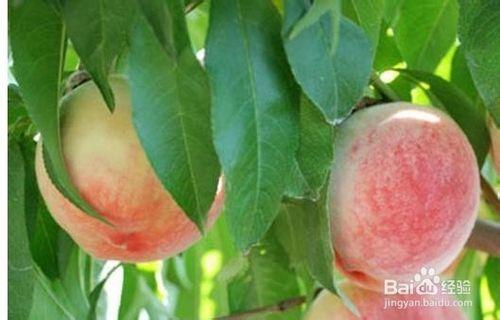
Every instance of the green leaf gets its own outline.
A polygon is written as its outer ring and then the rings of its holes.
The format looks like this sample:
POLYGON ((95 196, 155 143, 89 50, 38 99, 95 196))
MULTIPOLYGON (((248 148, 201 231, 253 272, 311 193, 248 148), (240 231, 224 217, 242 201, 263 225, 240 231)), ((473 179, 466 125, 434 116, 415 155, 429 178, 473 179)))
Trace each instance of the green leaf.
POLYGON ((172 314, 181 319, 197 319, 201 318, 200 311, 201 299, 201 285, 203 273, 201 262, 204 249, 197 246, 191 248, 180 256, 174 257, 164 262, 164 267, 163 271, 166 290, 169 292, 169 303, 172 307, 172 314))
POLYGON ((86 269, 91 266, 98 275, 100 268, 100 263, 94 261, 87 255, 71 240, 67 234, 61 231, 59 234, 57 250, 58 254, 58 268, 60 272, 59 276, 52 281, 46 278, 39 268, 36 268, 37 284, 35 291, 36 299, 34 307, 32 311, 31 318, 35 319, 86 319, 90 311, 91 306, 87 294, 87 286, 92 285, 94 275, 86 269))
POLYGON ((213 121, 215 145, 223 168, 226 184, 225 211, 228 217, 229 227, 238 248, 244 249, 259 240, 270 226, 278 212, 280 203, 292 166, 293 157, 298 144, 298 94, 287 65, 280 38, 280 19, 276 10, 269 1, 263 0, 250 1, 233 0, 211 2, 210 24, 206 47, 207 52, 206 63, 211 80, 213 95, 213 121))
POLYGON ((114 108, 114 99, 112 91, 107 79, 113 63, 125 43, 132 16, 133 2, 120 0, 73 0, 64 2, 64 17, 66 24, 68 36, 71 40, 74 47, 85 67, 100 90, 107 105, 111 112, 114 108))
POLYGON ((24 160, 25 166, 25 193, 26 203, 25 207, 28 233, 30 244, 31 255, 33 260, 49 279, 53 280, 59 275, 59 271, 57 263, 57 239, 61 229, 56 223, 48 211, 39 192, 35 172, 35 165, 34 161, 36 144, 30 136, 20 141, 20 145, 24 160))
POLYGON ((325 183, 326 179, 330 171, 331 164, 333 159, 333 126, 326 122, 320 111, 302 94, 300 109, 300 120, 299 125, 300 131, 299 148, 296 155, 296 159, 293 164, 292 174, 290 175, 285 194, 288 198, 318 200, 321 188, 325 183))
POLYGON ((224 266, 238 254, 231 240, 226 222, 226 216, 222 215, 205 237, 183 253, 164 262, 163 276, 166 289, 170 296, 168 301, 172 308, 172 314, 181 319, 190 319, 211 318, 216 315, 228 314, 226 284, 218 278, 224 277, 224 266), (207 314, 207 304, 213 304, 214 308, 210 308, 213 313, 207 314))
POLYGON ((37 267, 34 272, 36 279, 34 291, 33 306, 29 319, 33 320, 44 319, 76 320, 78 317, 72 308, 68 303, 63 289, 58 282, 50 282, 37 267))
POLYGON ((330 35, 329 42, 329 51, 332 55, 337 47, 339 34, 338 32, 340 23, 341 11, 341 0, 314 0, 312 4, 298 21, 294 25, 290 30, 288 38, 291 40, 304 31, 320 21, 320 20, 327 12, 331 22, 329 32, 326 32, 330 35))
POLYGON ((496 0, 460 0, 460 8, 459 35, 472 76, 478 90, 485 102, 488 109, 492 115, 497 126, 500 126, 500 88, 498 85, 498 76, 500 72, 500 30, 500 2, 496 0))
POLYGON ((166 311, 166 309, 155 295, 151 288, 147 283, 146 274, 144 274, 133 265, 126 265, 128 264, 122 266, 124 271, 122 292, 118 318, 121 320, 135 320, 139 318, 140 310, 145 308, 151 320, 160 319, 168 319, 170 318, 166 311))
POLYGON ((405 75, 410 76, 416 82, 420 81, 427 83, 430 87, 428 90, 433 97, 433 101, 439 104, 434 107, 442 108, 457 122, 468 138, 475 152, 479 167, 481 167, 488 152, 490 140, 488 130, 486 125, 484 113, 472 103, 468 97, 453 84, 433 74, 422 71, 399 69, 398 71, 405 75))
POLYGON ((8 122, 9 128, 14 125, 19 121, 27 118, 27 111, 25 108, 24 103, 20 94, 19 87, 14 84, 8 84, 8 122))
MULTIPOLYGON (((332 53, 329 46, 332 31, 331 26, 332 22, 329 16, 324 16, 293 39, 284 39, 287 56, 295 78, 311 101, 318 107, 329 122, 335 123, 347 116, 361 96, 370 76, 373 52, 370 42, 361 29, 345 18, 340 20, 339 39, 337 49, 332 53)), ((306 9, 303 0, 286 0, 285 11, 284 34, 287 34, 296 22, 304 13, 306 9)))
POLYGON ((393 26, 395 21, 399 15, 401 7, 405 0, 385 0, 384 7, 384 11, 383 16, 386 23, 391 27, 393 26))
POLYGON ((21 3, 15 2, 9 2, 9 38, 14 64, 14 73, 30 116, 42 135, 45 150, 49 157, 45 157, 46 165, 50 176, 58 189, 77 206, 92 216, 99 218, 101 217, 83 200, 70 180, 69 176, 65 169, 59 134, 59 112, 58 107, 65 46, 65 37, 63 25, 59 13, 49 4, 42 0, 32 0, 21 3))
MULTIPOLYGON (((84 286, 84 291, 88 297, 100 281, 103 279, 101 275, 107 263, 107 260, 100 260, 96 259, 91 256, 87 256, 87 259, 84 259, 84 269, 83 276, 85 281, 84 286)), ((101 311, 102 312, 107 303, 107 298, 105 294, 99 302, 98 302, 96 311, 98 315, 101 311)), ((117 269, 110 268, 113 272, 117 269)), ((119 264, 120 263, 115 263, 115 266, 119 264)))
POLYGON ((164 261, 163 278, 166 290, 169 294, 168 303, 171 307, 171 314, 180 319, 188 319, 211 318, 216 315, 228 313, 227 302, 227 295, 225 283, 216 279, 221 275, 222 267, 237 254, 229 236, 224 215, 222 215, 205 237, 180 255, 164 261), (216 306, 211 308, 212 313, 207 313, 207 303, 216 306))
POLYGON ((371 41, 373 49, 377 47, 384 10, 384 0, 343 0, 342 7, 344 13, 347 17, 360 26, 371 41))
MULTIPOLYGON (((253 247, 247 255, 249 262, 248 268, 233 278, 228 284, 228 293, 229 305, 231 314, 244 311, 276 304, 286 299, 291 298, 298 297, 300 294, 296 276, 292 269, 290 268, 287 255, 274 233, 270 231, 259 244, 253 247)), ((275 314, 267 314, 261 313, 256 319, 270 320, 279 319, 300 319, 301 313, 299 308, 292 308, 286 312, 275 314)))
POLYGON ((169 29, 176 34, 165 40, 175 52, 167 52, 166 48, 160 44, 157 37, 161 31, 159 23, 154 30, 144 17, 138 16, 133 30, 130 54, 130 76, 132 87, 133 121, 139 137, 153 168, 165 187, 183 209, 191 220, 202 230, 207 212, 213 201, 217 186, 220 170, 216 154, 212 142, 212 133, 210 121, 210 100, 208 80, 203 70, 196 59, 189 44, 182 8, 180 1, 169 1, 170 8, 163 8, 159 13, 169 12, 163 23, 172 23, 169 29))
MULTIPOLYGON (((68 266, 61 269, 61 264, 49 258, 42 260, 41 255, 52 255, 54 252, 38 252, 32 257, 30 250, 30 239, 31 241, 31 250, 43 250, 46 248, 41 244, 35 242, 46 240, 37 237, 37 223, 32 231, 32 240, 28 235, 27 223, 25 217, 29 218, 33 217, 33 210, 40 210, 39 206, 35 205, 38 201, 38 191, 28 184, 37 184, 34 180, 33 153, 29 149, 34 147, 31 140, 31 147, 27 141, 22 143, 22 150, 17 143, 10 141, 9 146, 9 246, 9 318, 16 319, 45 319, 77 319, 80 311, 85 310, 85 295, 78 295, 81 282, 81 266, 75 258, 66 260, 71 264, 62 264, 68 266), (53 277, 55 281, 48 280, 38 266, 34 262, 56 263, 48 273, 53 277), (57 270, 63 270, 60 274, 57 270), (55 278, 60 275, 62 278, 55 278)), ((67 249, 79 250, 70 239, 70 246, 66 245, 67 249)), ((59 244, 54 250, 60 254, 61 247, 59 244)))
POLYGON ((33 258, 45 275, 50 279, 55 279, 60 274, 57 263, 57 246, 58 236, 61 229, 54 220, 43 203, 40 203, 35 220, 35 225, 33 234, 33 238, 31 242, 31 250, 33 258))
POLYGON ((396 94, 401 100, 402 101, 412 101, 412 97, 411 92, 412 90, 415 86, 414 82, 411 81, 406 77, 400 74, 392 81, 388 84, 389 86, 396 94))
POLYGON ((478 93, 467 65, 467 61, 466 61, 462 46, 459 46, 456 50, 453 57, 450 77, 450 81, 454 84, 461 90, 469 96, 472 101, 478 101, 478 93))
POLYGON ((8 153, 8 298, 8 315, 9 319, 27 319, 29 315, 33 301, 34 280, 33 269, 33 264, 29 248, 29 243, 25 219, 25 177, 24 162, 21 151, 18 144, 9 140, 8 153))
POLYGON ((94 288, 90 294, 88 300, 89 298, 89 306, 90 304, 89 311, 87 316, 87 320, 96 320, 97 318, 97 314, 98 302, 105 285, 110 276, 112 275, 114 271, 121 267, 121 264, 118 264, 110 270, 107 274, 104 279, 99 282, 94 288))
POLYGON ((33 241, 33 237, 35 226, 37 213, 42 202, 40 196, 36 179, 34 159, 35 161, 35 150, 36 144, 31 135, 27 135, 21 138, 19 136, 16 140, 21 150, 24 159, 25 181, 25 210, 26 226, 30 243, 33 241))
POLYGON ((466 301, 472 301, 472 306, 468 307, 463 307, 462 309, 465 313, 468 319, 482 319, 480 288, 480 282, 484 267, 482 259, 479 252, 470 250, 466 250, 465 254, 461 260, 455 272, 454 279, 462 281, 469 281, 471 288, 470 294, 462 295, 455 295, 459 300, 466 301))
MULTIPOLYGON (((197 51, 204 47, 208 26, 209 7, 207 1, 204 1, 192 11, 186 15, 186 21, 189 33, 192 43, 194 50, 197 51)), ((194 0, 199 1, 201 0, 194 0)))
POLYGON ((318 198, 320 191, 326 180, 329 174, 333 158, 333 136, 334 130, 332 126, 326 122, 320 111, 314 107, 306 97, 302 96, 300 110, 300 143, 297 155, 298 165, 311 191, 311 198, 315 200, 318 198))
POLYGON ((488 281, 488 285, 490 293, 497 307, 500 307, 500 258, 498 257, 490 256, 487 261, 485 266, 484 273, 488 281))
POLYGON ((288 178, 288 182, 287 182, 284 194, 285 197, 300 199, 308 197, 314 197, 313 193, 304 176, 300 169, 298 161, 294 159, 291 172, 288 178))
POLYGON ((323 190, 323 196, 316 202, 309 200, 294 201, 282 205, 282 210, 276 221, 275 226, 284 246, 286 250, 293 253, 290 255, 296 259, 295 263, 304 263, 307 267, 311 275, 324 287, 335 293, 333 269, 333 252, 330 234, 330 224, 325 193, 323 190), (283 239, 289 239, 284 242, 283 239))
POLYGON ((71 239, 66 233, 62 232, 59 235, 59 269, 61 274, 60 279, 61 286, 63 287, 66 298, 74 311, 78 315, 78 319, 83 319, 87 316, 90 306, 86 292, 85 269, 86 262, 90 257, 83 252, 71 239), (67 247, 67 252, 61 254, 61 249, 65 244, 67 247))
MULTIPOLYGON (((180 49, 184 46, 189 46, 185 34, 186 28, 183 24, 175 24, 175 17, 170 10, 166 1, 156 0, 146 2, 140 2, 142 12, 149 23, 157 39, 165 51, 172 56, 176 56, 176 45, 180 49), (182 35, 181 43, 176 44, 176 39, 173 33, 182 35), (177 31, 174 30, 177 27, 181 29, 177 31)), ((179 23, 179 19, 184 16, 177 16, 177 22, 179 23)), ((172 4, 178 4, 178 0, 174 0, 172 4)), ((176 11, 180 11, 178 7, 176 11)), ((180 15, 180 12, 176 13, 180 15)))
POLYGON ((374 66, 375 70, 379 71, 383 71, 403 61, 395 40, 393 35, 388 35, 388 27, 384 22, 381 28, 379 37, 379 41, 376 52, 374 62, 374 66))
POLYGON ((67 44, 65 56, 64 67, 64 71, 67 72, 74 72, 78 68, 80 61, 80 59, 76 52, 74 47, 72 43, 68 42, 67 44))
POLYGON ((398 19, 394 28, 395 36, 403 58, 407 63, 409 68, 428 71, 432 71, 454 42, 456 38, 456 28, 458 16, 458 8, 456 0, 408 0, 403 2, 398 19))
POLYGON ((86 319, 89 313, 90 305, 88 297, 88 287, 93 287, 94 276, 93 272, 99 273, 101 263, 95 261, 83 252, 71 239, 65 232, 59 231, 55 250, 57 253, 56 269, 59 270, 57 277, 51 280, 46 277, 40 268, 36 267, 35 272, 36 280, 34 305, 31 313, 30 318, 34 320, 43 319, 86 319), (93 271, 89 272, 90 267, 93 271))

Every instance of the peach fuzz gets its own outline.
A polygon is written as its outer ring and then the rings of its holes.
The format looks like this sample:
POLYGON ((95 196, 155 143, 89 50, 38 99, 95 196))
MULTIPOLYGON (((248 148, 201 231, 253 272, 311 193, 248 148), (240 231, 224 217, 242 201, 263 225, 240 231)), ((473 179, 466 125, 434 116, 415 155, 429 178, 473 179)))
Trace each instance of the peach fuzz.
POLYGON ((322 291, 315 300, 307 314, 306 320, 354 320, 358 319, 367 320, 398 320, 402 319, 409 320, 466 320, 465 314, 460 307, 456 305, 455 298, 451 295, 385 295, 381 293, 361 288, 348 282, 342 282, 339 287, 342 291, 355 307, 360 316, 358 317, 347 308, 339 297, 325 290, 322 291), (406 303, 407 307, 386 306, 386 299, 394 301, 402 306, 406 303), (415 305, 420 302, 420 306, 415 305))
POLYGON ((447 115, 436 109, 398 102, 375 106, 356 112, 341 125, 336 136, 336 150, 331 179, 331 218, 332 238, 337 267, 350 279, 365 287, 380 290, 385 279, 408 281, 423 267, 434 268, 439 274, 457 257, 469 237, 476 218, 479 201, 479 172, 474 152, 466 137, 456 123, 447 115))
MULTIPOLYGON (((109 80, 115 95, 116 107, 113 113, 109 112, 95 84, 91 82, 85 83, 63 99, 61 110, 61 139, 63 154, 71 180, 84 199, 112 225, 108 225, 89 216, 76 207, 57 190, 47 174, 42 155, 42 144, 38 143, 36 158, 36 174, 40 190, 49 210, 55 219, 84 250, 97 258, 135 262, 156 260, 174 255, 184 250, 200 238, 200 233, 194 223, 190 221, 158 179, 146 157, 132 124, 130 91, 126 79, 114 77, 109 80)), ((211 226, 219 213, 223 202, 223 192, 219 191, 210 210, 207 226, 211 226)))

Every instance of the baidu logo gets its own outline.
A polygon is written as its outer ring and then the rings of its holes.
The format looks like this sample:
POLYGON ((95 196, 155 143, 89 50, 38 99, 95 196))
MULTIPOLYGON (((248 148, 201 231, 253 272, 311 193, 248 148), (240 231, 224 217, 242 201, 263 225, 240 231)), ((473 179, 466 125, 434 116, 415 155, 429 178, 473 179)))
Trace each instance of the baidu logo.
POLYGON ((436 272, 432 267, 427 270, 424 266, 420 271, 421 272, 414 275, 415 290, 417 294, 437 294, 440 286, 440 277, 434 273, 436 272))
POLYGON ((470 293, 470 282, 466 280, 465 281, 457 280, 447 280, 441 281, 440 277, 436 274, 435 269, 423 267, 419 272, 415 274, 412 280, 405 282, 399 282, 395 280, 388 279, 384 281, 384 292, 386 295, 407 294, 428 295, 445 294, 465 294, 470 293), (457 292, 456 288, 461 288, 460 292, 457 292))

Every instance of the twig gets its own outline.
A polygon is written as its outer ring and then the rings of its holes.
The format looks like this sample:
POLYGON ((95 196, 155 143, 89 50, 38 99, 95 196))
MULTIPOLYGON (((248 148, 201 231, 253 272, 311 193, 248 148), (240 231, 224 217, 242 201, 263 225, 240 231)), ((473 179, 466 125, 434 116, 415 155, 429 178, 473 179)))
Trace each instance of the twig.
POLYGON ((81 85, 86 82, 91 80, 91 78, 88 72, 82 69, 81 71, 80 69, 75 71, 68 77, 64 90, 64 94, 67 94, 81 85))
POLYGON ((246 319, 251 316, 264 313, 276 313, 283 312, 301 305, 306 302, 306 296, 300 296, 291 298, 281 301, 276 304, 258 308, 237 313, 225 316, 218 317, 213 320, 241 320, 246 319))
POLYGON ((481 186, 483 197, 486 203, 494 210, 496 214, 500 214, 500 200, 497 194, 486 179, 481 175, 481 186))
POLYGON ((466 244, 467 247, 477 250, 481 251, 486 252, 493 256, 500 257, 500 223, 478 219, 475 224, 471 235, 466 244))
POLYGON ((185 14, 187 14, 191 12, 192 11, 204 1, 202 0, 197 0, 199 1, 191 2, 187 5, 186 6, 184 12, 185 10, 185 14))
POLYGON ((363 109, 379 104, 383 102, 383 100, 379 99, 371 98, 373 97, 364 96, 358 101, 354 109, 355 111, 363 109))
POLYGON ((400 101, 402 100, 396 92, 390 87, 381 80, 376 73, 372 73, 370 78, 371 82, 376 89, 386 98, 391 101, 400 101))

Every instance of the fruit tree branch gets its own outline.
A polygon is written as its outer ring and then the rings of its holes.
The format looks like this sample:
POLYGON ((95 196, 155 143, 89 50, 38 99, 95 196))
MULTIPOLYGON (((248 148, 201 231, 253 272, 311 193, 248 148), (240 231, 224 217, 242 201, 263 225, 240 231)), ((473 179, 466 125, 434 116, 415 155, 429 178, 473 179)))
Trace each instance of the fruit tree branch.
POLYGON ((500 200, 497 194, 485 178, 481 175, 481 186, 483 197, 486 203, 494 210, 496 214, 500 214, 500 200))
POLYGON ((192 11, 204 1, 202 0, 196 0, 198 1, 194 1, 187 4, 189 5, 186 5, 185 10, 184 10, 186 14, 190 13, 192 11))
POLYGON ((373 72, 370 78, 372 84, 382 96, 391 101, 400 101, 402 100, 394 90, 380 79, 377 75, 377 74, 373 72))
POLYGON ((500 257, 500 224, 492 221, 487 221, 482 219, 478 219, 475 224, 472 232, 467 242, 466 246, 473 249, 481 251, 486 252, 493 256, 500 257))
POLYGON ((283 300, 275 304, 254 309, 240 312, 225 316, 217 317, 213 320, 240 320, 245 319, 251 316, 264 313, 274 313, 283 312, 301 305, 306 301, 306 296, 298 296, 300 297, 295 297, 283 300))
POLYGON ((367 108, 384 102, 383 100, 379 99, 372 98, 367 96, 363 96, 357 103, 355 106, 354 111, 355 111, 367 108))

